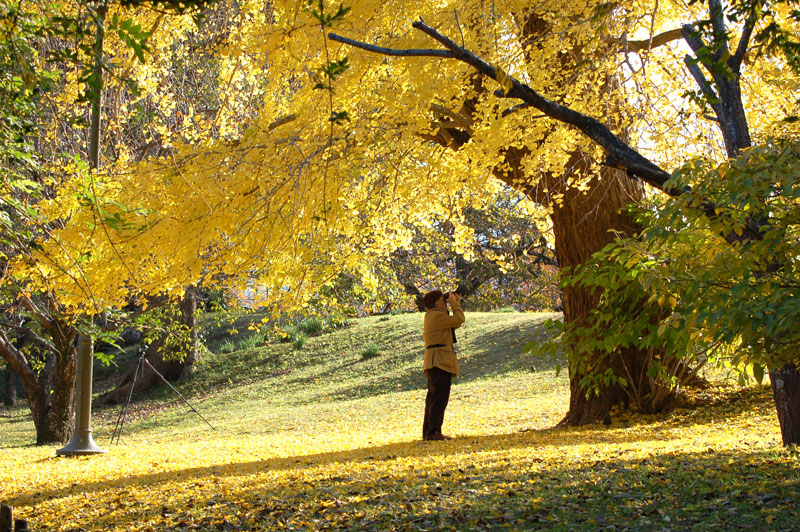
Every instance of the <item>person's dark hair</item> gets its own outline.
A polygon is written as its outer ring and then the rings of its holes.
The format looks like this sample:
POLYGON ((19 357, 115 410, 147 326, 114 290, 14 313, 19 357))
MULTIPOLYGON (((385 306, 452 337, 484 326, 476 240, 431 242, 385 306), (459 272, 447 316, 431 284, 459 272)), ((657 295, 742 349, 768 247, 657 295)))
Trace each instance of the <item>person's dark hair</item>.
POLYGON ((423 298, 423 304, 427 310, 428 309, 435 308, 437 301, 444 295, 440 290, 434 290, 427 293, 423 298))

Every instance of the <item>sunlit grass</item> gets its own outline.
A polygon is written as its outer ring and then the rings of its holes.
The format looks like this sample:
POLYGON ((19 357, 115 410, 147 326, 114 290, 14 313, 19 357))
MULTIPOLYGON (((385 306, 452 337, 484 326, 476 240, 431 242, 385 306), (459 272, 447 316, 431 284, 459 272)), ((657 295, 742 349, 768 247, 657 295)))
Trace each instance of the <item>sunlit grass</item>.
POLYGON ((21 409, 0 421, 0 500, 13 504, 35 530, 328 530, 597 530, 791 530, 797 525, 796 502, 800 494, 800 463, 795 453, 783 451, 767 388, 708 390, 712 405, 658 417, 626 416, 616 418, 610 427, 554 428, 567 410, 569 396, 567 375, 556 376, 550 365, 530 359, 518 348, 536 335, 541 316, 526 314, 467 314, 469 326, 458 336, 465 374, 456 381, 443 429, 457 438, 448 442, 420 442, 424 381, 421 371, 420 315, 363 319, 336 333, 313 337, 299 353, 286 343, 208 356, 202 374, 181 389, 217 430, 177 405, 177 399, 165 393, 135 405, 120 445, 108 446, 108 437, 117 409, 99 410, 95 416, 96 438, 110 453, 90 458, 57 459, 53 447, 21 446, 34 434, 21 409), (366 361, 360 353, 371 340, 382 345, 380 354, 366 361))

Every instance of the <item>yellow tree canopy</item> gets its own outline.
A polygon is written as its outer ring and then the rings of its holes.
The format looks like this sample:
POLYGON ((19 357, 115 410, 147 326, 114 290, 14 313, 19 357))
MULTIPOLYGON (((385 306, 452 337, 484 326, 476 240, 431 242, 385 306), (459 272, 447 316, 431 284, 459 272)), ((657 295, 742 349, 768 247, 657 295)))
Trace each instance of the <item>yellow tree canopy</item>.
MULTIPOLYGON (((684 23, 701 19, 700 7, 676 1, 636 1, 614 4, 598 1, 485 3, 481 1, 437 2, 352 0, 344 5, 350 10, 327 26, 320 21, 337 13, 338 4, 277 1, 221 4, 198 29, 187 19, 143 11, 134 15, 153 33, 147 65, 136 64, 120 43, 109 41, 107 49, 143 89, 140 96, 127 95, 122 84, 111 83, 105 100, 106 158, 102 171, 91 173, 74 161, 58 166, 58 194, 42 207, 64 226, 43 243, 37 262, 16 265, 36 289, 56 290, 65 303, 78 308, 120 306, 136 293, 175 293, 188 284, 219 279, 241 284, 255 282, 267 289, 271 303, 300 305, 342 270, 354 272, 370 287, 375 264, 392 250, 410 245, 410 225, 431 223, 432 214, 456 223, 458 240, 466 250, 472 234, 461 222, 464 207, 490 201, 504 183, 492 176, 512 167, 524 170, 506 181, 521 190, 535 189, 542 173, 562 175, 581 190, 597 172, 569 174, 569 156, 578 150, 597 161, 604 159, 599 148, 576 129, 559 125, 536 110, 493 94, 499 84, 479 77, 469 66, 455 60, 426 57, 389 57, 349 48, 327 38, 328 31, 380 46, 405 49, 437 49, 437 44, 410 24, 419 18, 552 100, 599 119, 666 170, 696 154, 725 158, 717 131, 685 93, 694 84, 682 61, 688 49, 682 41, 665 38, 684 23), (464 133, 462 139, 435 138, 444 124, 464 133), (139 139, 128 132, 145 113, 151 118, 139 139), (349 67, 333 80, 322 71, 331 64, 345 66, 349 67), (149 142, 162 146, 157 156, 136 147, 149 142), (522 160, 505 160, 509 148, 520 148, 522 160), (200 84, 214 96, 199 98, 200 84), (331 120, 344 111, 348 119, 331 120), (527 26, 535 22, 547 31, 527 26)), ((752 54, 745 66, 744 100, 754 138, 769 131, 797 107, 798 81, 778 60, 752 54)), ((83 112, 70 106, 78 81, 71 78, 53 104, 65 114, 83 112)), ((545 207, 563 199, 544 190, 538 195, 545 207)), ((58 112, 49 130, 55 143, 58 112)))

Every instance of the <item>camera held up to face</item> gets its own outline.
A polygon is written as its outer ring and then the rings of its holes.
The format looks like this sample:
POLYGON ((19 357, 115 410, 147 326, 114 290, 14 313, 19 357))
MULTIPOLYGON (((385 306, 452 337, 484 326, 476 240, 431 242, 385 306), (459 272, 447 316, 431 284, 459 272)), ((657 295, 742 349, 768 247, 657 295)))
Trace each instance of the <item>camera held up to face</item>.
POLYGON ((445 302, 447 302, 451 294, 451 293, 461 295, 460 288, 458 288, 452 292, 447 292, 443 294, 443 295, 445 302))

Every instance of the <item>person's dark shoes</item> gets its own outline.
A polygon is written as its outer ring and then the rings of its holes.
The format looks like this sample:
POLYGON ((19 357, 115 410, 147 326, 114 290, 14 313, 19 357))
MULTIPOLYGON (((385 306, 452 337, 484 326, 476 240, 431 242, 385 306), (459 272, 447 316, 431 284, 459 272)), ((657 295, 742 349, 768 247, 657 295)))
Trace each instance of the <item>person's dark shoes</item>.
POLYGON ((441 441, 452 440, 452 437, 446 436, 440 433, 436 433, 436 434, 429 435, 424 437, 423 439, 427 441, 441 441))

